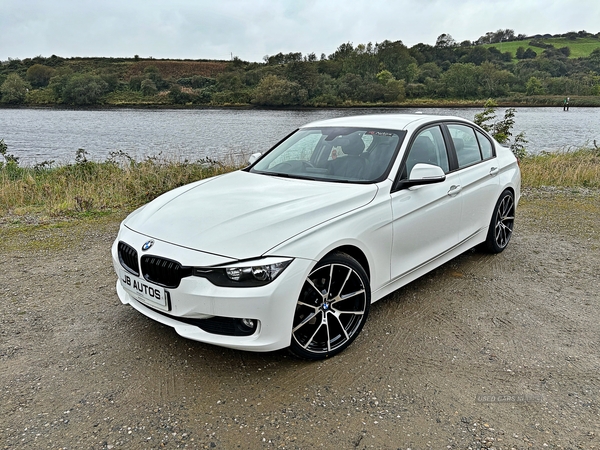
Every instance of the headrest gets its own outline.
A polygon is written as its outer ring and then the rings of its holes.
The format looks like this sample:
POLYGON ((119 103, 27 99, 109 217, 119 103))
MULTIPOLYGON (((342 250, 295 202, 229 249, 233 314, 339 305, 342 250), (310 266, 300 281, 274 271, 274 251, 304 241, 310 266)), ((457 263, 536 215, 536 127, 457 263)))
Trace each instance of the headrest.
POLYGON ((348 155, 359 155, 363 152, 365 147, 364 142, 358 134, 354 134, 344 138, 343 142, 339 143, 342 147, 343 152, 348 155))

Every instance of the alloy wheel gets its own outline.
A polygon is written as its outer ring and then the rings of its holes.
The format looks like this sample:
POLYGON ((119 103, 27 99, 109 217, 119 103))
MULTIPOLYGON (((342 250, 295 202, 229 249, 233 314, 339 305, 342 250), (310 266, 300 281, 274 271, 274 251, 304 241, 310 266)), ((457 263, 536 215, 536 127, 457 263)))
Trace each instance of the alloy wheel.
POLYGON ((366 274, 360 265, 346 254, 338 254, 322 262, 308 275, 297 302, 292 331, 292 343, 291 350, 299 356, 311 359, 325 358, 341 351, 351 343, 361 330, 367 317, 370 303, 370 293, 366 274))

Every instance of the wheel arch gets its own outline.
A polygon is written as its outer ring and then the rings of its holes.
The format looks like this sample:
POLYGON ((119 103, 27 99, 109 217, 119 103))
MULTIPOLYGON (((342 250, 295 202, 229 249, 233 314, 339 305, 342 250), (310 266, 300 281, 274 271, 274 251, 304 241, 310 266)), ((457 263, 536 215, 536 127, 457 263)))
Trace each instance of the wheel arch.
POLYGON ((371 278, 370 267, 368 259, 361 249, 355 246, 351 245, 344 245, 333 249, 323 256, 323 258, 332 254, 337 253, 345 253, 353 258, 362 266, 366 273, 370 281, 371 278))
MULTIPOLYGON (((501 189, 500 193, 496 199, 496 202, 501 198, 504 193, 504 192, 509 191, 512 195, 513 198, 515 202, 515 210, 518 199, 516 197, 516 190, 514 186, 510 185, 506 185, 501 189)), ((492 217, 495 212, 494 210, 492 213, 492 217)))

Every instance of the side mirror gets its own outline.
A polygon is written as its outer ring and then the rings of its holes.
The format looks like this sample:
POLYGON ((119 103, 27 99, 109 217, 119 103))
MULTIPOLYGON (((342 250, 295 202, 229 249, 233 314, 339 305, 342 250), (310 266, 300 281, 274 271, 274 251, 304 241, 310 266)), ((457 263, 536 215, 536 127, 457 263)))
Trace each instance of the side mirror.
POLYGON ((409 175, 409 179, 400 181, 399 189, 423 185, 444 182, 446 178, 445 174, 442 168, 436 165, 421 163, 417 163, 412 169, 409 175))
POLYGON ((251 155, 250 156, 248 160, 249 165, 251 165, 259 159, 262 154, 259 151, 258 153, 254 153, 251 155))

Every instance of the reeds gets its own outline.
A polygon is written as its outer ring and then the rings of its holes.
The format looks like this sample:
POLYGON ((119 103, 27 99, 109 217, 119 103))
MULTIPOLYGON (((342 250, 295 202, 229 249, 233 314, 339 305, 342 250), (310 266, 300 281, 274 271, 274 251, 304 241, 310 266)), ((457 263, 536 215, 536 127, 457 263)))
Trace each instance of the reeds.
POLYGON ((19 215, 33 213, 39 213, 52 216, 88 213, 134 208, 147 202, 165 192, 188 183, 241 168, 243 164, 233 158, 226 162, 205 158, 197 161, 175 160, 156 157, 150 157, 138 162, 123 153, 113 154, 107 161, 99 162, 87 160, 85 151, 79 150, 75 163, 56 167, 46 163, 32 167, 22 167, 15 161, 0 164, 0 215, 8 213, 19 215))
MULTIPOLYGON (((85 151, 79 149, 75 163, 57 166, 45 163, 32 167, 21 167, 16 159, 8 160, 13 155, 5 155, 6 162, 0 162, 0 216, 9 214, 18 216, 32 214, 51 216, 80 216, 115 211, 129 211, 176 187, 205 178, 236 170, 244 166, 243 158, 228 157, 226 161, 218 161, 206 158, 196 161, 179 160, 157 157, 148 157, 141 161, 136 161, 124 153, 113 154, 107 161, 97 162, 88 160, 85 151)), ((543 186, 600 188, 600 149, 593 147, 527 156, 521 160, 523 186, 535 188, 543 186)))
POLYGON ((591 148, 568 149, 555 152, 546 152, 536 155, 529 155, 521 160, 521 169, 523 186, 536 188, 541 186, 600 188, 600 148, 595 146, 591 148))

